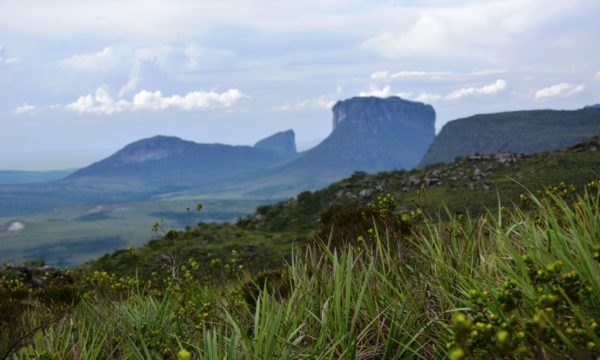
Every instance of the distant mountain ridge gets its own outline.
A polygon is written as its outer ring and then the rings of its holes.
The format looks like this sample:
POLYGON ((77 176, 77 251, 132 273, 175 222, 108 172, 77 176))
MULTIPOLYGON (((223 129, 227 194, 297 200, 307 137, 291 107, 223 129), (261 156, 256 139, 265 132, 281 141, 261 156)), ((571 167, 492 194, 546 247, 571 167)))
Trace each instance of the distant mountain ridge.
POLYGON ((220 191, 243 191, 254 196, 281 197, 289 196, 299 191, 319 188, 350 175, 356 171, 374 172, 412 168, 416 166, 435 136, 435 110, 429 105, 405 100, 398 97, 381 98, 375 97, 356 97, 335 103, 333 108, 332 133, 318 145, 279 165, 251 177, 246 181, 226 187, 220 191))
MULTIPOLYGON (((76 172, 63 182, 84 187, 116 189, 127 187, 137 192, 156 193, 190 192, 208 194, 224 197, 234 194, 238 197, 265 198, 280 198, 292 195, 305 189, 315 189, 350 175, 356 171, 374 172, 401 169, 409 169, 416 166, 435 136, 435 112, 432 106, 399 98, 357 97, 337 102, 332 110, 332 133, 318 145, 304 152, 297 153, 294 132, 290 130, 277 133, 258 142, 253 146, 236 146, 217 144, 199 144, 174 137, 158 136, 131 143, 109 157, 76 172)), ((134 196, 124 192, 122 196, 134 196)))
POLYGON ((571 111, 545 110, 519 111, 477 115, 448 122, 442 129, 433 142, 419 165, 424 166, 439 163, 449 163, 458 157, 478 153, 483 154, 503 152, 519 152, 528 154, 565 148, 586 138, 600 134, 600 109, 595 107, 587 107, 583 109, 571 111))
POLYGON ((294 156, 296 152, 294 142, 294 131, 289 131, 276 134, 258 142, 256 146, 237 146, 218 144, 200 144, 175 137, 163 136, 157 136, 132 143, 107 158, 95 163, 72 174, 66 181, 79 180, 84 178, 91 182, 95 179, 120 179, 140 181, 150 184, 181 187, 211 183, 270 166, 294 156))

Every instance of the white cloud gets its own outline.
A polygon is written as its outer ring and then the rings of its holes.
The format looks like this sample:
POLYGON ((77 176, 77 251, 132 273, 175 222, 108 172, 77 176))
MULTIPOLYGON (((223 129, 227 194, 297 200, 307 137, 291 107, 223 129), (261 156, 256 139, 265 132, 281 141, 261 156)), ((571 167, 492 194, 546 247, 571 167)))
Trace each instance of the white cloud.
POLYGON ((544 23, 560 15, 573 6, 573 1, 565 0, 557 0, 550 2, 542 0, 489 0, 491 1, 471 2, 466 4, 438 5, 434 2, 431 6, 423 7, 414 14, 408 25, 402 21, 395 27, 390 25, 363 43, 362 47, 376 52, 385 57, 394 59, 420 57, 473 58, 484 59, 490 62, 497 60, 490 52, 491 48, 496 56, 503 56, 502 48, 526 34, 541 27, 544 23))
POLYGON ((559 96, 568 97, 578 93, 582 91, 585 87, 583 84, 575 85, 563 82, 555 85, 538 90, 535 94, 535 99, 540 100, 546 98, 559 96))
POLYGON ((393 93, 389 84, 386 84, 383 88, 379 88, 375 85, 371 84, 368 91, 360 92, 358 96, 363 97, 379 97, 383 98, 393 96, 397 96, 401 98, 407 99, 411 97, 413 93, 407 92, 401 92, 393 93))
POLYGON ((36 108, 36 106, 30 105, 26 103, 22 103, 24 104, 14 109, 14 114, 19 115, 33 112, 36 108))
POLYGON ((596 80, 600 80, 600 71, 595 74, 595 78, 596 80))
POLYGON ((336 102, 330 95, 324 95, 317 98, 303 100, 295 103, 291 103, 285 104, 279 107, 275 108, 276 111, 296 111, 312 109, 331 109, 336 102))
MULTIPOLYGON (((170 46, 163 45, 154 47, 140 48, 135 50, 131 57, 131 68, 129 78, 126 84, 121 87, 119 91, 119 97, 123 97, 135 91, 141 82, 142 76, 142 64, 145 62, 151 62, 156 65, 165 67, 169 65, 169 58, 176 52, 181 50, 170 46)), ((195 51, 191 47, 182 51, 185 53, 193 54, 188 56, 188 64, 193 64, 193 66, 197 66, 198 62, 195 51)))
POLYGON ((379 88, 371 83, 369 91, 360 92, 358 96, 370 96, 381 97, 398 96, 405 99, 412 99, 416 101, 427 103, 432 103, 444 100, 445 101, 450 101, 459 100, 465 97, 483 95, 494 95, 506 89, 507 85, 506 81, 502 79, 498 79, 495 83, 481 87, 467 87, 455 90, 445 95, 426 92, 421 92, 420 94, 413 98, 411 92, 393 92, 391 86, 387 83, 383 88, 379 88))
POLYGON ((359 96, 364 97, 374 96, 375 97, 385 97, 392 96, 391 92, 391 88, 389 84, 385 84, 383 88, 379 89, 374 85, 370 85, 370 89, 367 91, 361 92, 360 91, 359 96))
POLYGON ((461 99, 466 96, 483 95, 493 95, 498 93, 506 89, 507 85, 506 81, 502 79, 498 79, 494 84, 492 84, 478 88, 476 87, 469 87, 456 90, 453 91, 444 98, 447 100, 457 100, 461 99))
POLYGON ((405 70, 396 72, 392 72, 388 70, 377 71, 371 74, 371 80, 409 80, 413 79, 420 80, 449 80, 447 79, 457 80, 462 78, 475 77, 481 77, 504 74, 506 70, 495 70, 491 69, 489 70, 476 70, 469 72, 459 73, 461 72, 445 71, 409 71, 405 70))
POLYGON ((372 74, 371 75, 371 79, 376 80, 403 79, 439 79, 448 77, 456 75, 455 73, 447 71, 401 71, 393 73, 387 70, 385 71, 378 71, 372 74))
POLYGON ((391 74, 390 78, 398 78, 402 79, 409 78, 422 78, 437 79, 451 76, 455 75, 453 72, 443 71, 432 72, 428 71, 402 71, 391 74))
POLYGON ((390 72, 388 71, 377 71, 371 74, 371 79, 373 80, 377 80, 388 79, 390 74, 390 72))
POLYGON ((1 45, 0 48, 0 67, 13 65, 17 63, 18 62, 18 58, 13 57, 9 57, 6 55, 6 51, 1 45))
POLYGON ((74 55, 69 58, 59 61, 60 64, 66 67, 79 70, 92 71, 106 71, 111 70, 117 66, 121 60, 121 55, 114 47, 106 47, 98 52, 94 53, 78 54, 74 55))
POLYGON ((115 100, 111 97, 108 87, 101 87, 96 90, 94 95, 90 94, 79 97, 75 102, 65 105, 67 109, 81 114, 88 113, 95 114, 108 115, 127 111, 131 112, 138 111, 163 111, 173 109, 188 111, 200 110, 223 109, 228 109, 244 98, 249 97, 237 89, 230 89, 221 93, 214 92, 196 91, 190 92, 182 96, 177 94, 170 96, 164 96, 161 91, 152 91, 143 90, 134 95, 131 101, 121 99, 115 100))
POLYGON ((414 100, 419 102, 428 103, 433 103, 438 101, 442 99, 443 95, 435 94, 423 92, 417 96, 414 100))

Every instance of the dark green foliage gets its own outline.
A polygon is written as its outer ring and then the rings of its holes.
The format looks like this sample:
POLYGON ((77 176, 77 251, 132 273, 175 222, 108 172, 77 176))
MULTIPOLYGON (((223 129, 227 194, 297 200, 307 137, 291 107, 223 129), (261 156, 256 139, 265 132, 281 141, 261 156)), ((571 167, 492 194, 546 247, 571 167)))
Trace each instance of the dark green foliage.
POLYGON ((34 333, 44 329, 61 320, 66 313, 81 300, 82 289, 75 285, 73 279, 68 271, 52 268, 45 268, 41 263, 30 263, 16 267, 6 265, 0 268, 0 358, 4 359, 13 351, 24 345, 34 333))
POLYGON ((287 298, 292 291, 293 285, 290 272, 287 268, 280 268, 282 269, 266 270, 260 272, 242 284, 242 289, 244 298, 248 305, 254 308, 261 292, 266 291, 270 294, 274 295, 277 299, 281 300, 287 298))
MULTIPOLYGON (((246 229, 228 224, 202 224, 184 231, 167 230, 161 239, 152 240, 146 245, 136 250, 137 258, 132 258, 127 251, 120 250, 106 255, 95 261, 85 265, 84 268, 91 270, 108 271, 123 275, 135 276, 136 270, 140 277, 146 278, 155 272, 160 273, 171 272, 173 268, 178 268, 186 261, 191 258, 201 264, 210 264, 216 262, 230 261, 231 250, 235 250, 245 258, 244 264, 249 270, 257 272, 264 269, 280 266, 289 253, 290 245, 297 244, 301 245, 307 242, 308 234, 295 231, 273 232, 262 230, 256 230, 246 229)), ((221 276, 220 272, 208 266, 203 266, 200 271, 209 277, 221 276)))

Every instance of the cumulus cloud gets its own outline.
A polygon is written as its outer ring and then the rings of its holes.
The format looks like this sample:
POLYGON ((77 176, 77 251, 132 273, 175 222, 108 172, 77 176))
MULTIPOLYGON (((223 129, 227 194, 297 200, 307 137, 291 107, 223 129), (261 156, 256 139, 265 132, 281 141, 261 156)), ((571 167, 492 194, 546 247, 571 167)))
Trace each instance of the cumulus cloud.
POLYGON ((426 103, 431 103, 436 102, 443 98, 443 96, 439 94, 428 93, 426 92, 421 92, 414 100, 416 101, 426 103))
POLYGON ((77 70, 94 71, 107 71, 116 67, 119 63, 121 59, 121 54, 113 47, 106 47, 98 52, 93 53, 77 54, 58 62, 63 66, 77 70))
POLYGON ((374 85, 370 85, 370 89, 367 91, 361 92, 360 91, 359 96, 364 97, 374 96, 375 97, 387 97, 392 95, 391 92, 391 87, 389 84, 385 84, 383 88, 379 88, 374 85))
POLYGON ((387 83, 383 88, 379 88, 371 83, 369 91, 360 92, 358 96, 370 96, 381 97, 398 96, 405 99, 410 99, 421 102, 428 103, 432 103, 440 101, 455 101, 469 96, 488 95, 493 95, 501 92, 506 89, 507 85, 506 81, 502 79, 498 79, 495 83, 480 87, 466 87, 455 90, 445 95, 434 93, 422 92, 414 98, 410 92, 393 92, 391 86, 387 83))
POLYGON ((507 85, 506 81, 502 79, 498 79, 494 84, 492 84, 478 88, 476 87, 470 87, 458 89, 453 91, 444 98, 450 100, 458 100, 468 96, 481 95, 493 95, 498 93, 506 89, 507 85))
POLYGON ((13 65, 17 63, 18 62, 18 58, 14 57, 9 57, 6 55, 6 51, 1 45, 0 48, 0 67, 13 65))
POLYGON ((152 91, 143 90, 135 94, 130 101, 122 99, 114 100, 107 87, 101 87, 96 90, 95 94, 90 94, 80 97, 72 103, 65 106, 68 110, 82 114, 91 114, 108 115, 127 111, 131 112, 140 111, 163 111, 173 109, 183 110, 186 111, 220 109, 227 109, 232 107, 241 100, 249 97, 237 89, 230 89, 224 92, 219 93, 212 91, 196 91, 190 92, 182 96, 176 94, 169 96, 163 95, 161 91, 152 91))
POLYGON ((535 99, 539 100, 547 98, 560 96, 567 97, 574 95, 584 90, 585 86, 582 84, 576 85, 563 82, 552 86, 540 89, 535 93, 535 99))
POLYGON ((600 80, 600 71, 595 74, 595 78, 596 80, 600 80))
POLYGON ((26 103, 22 103, 24 104, 14 109, 13 113, 17 115, 19 115, 33 112, 36 108, 36 106, 30 105, 26 103))
MULTIPOLYGON (((141 48, 135 50, 130 60, 132 64, 128 81, 119 89, 119 97, 123 97, 135 91, 141 82, 142 76, 142 65, 146 62, 150 62, 161 67, 165 67, 170 64, 169 60, 177 51, 182 51, 171 46, 162 45, 160 46, 141 48)), ((188 57, 188 62, 196 66, 198 62, 197 55, 194 51, 189 49, 187 50, 183 49, 183 53, 187 52, 195 56, 188 57)))
MULTIPOLYGON (((336 101, 332 95, 324 95, 317 98, 308 99, 300 101, 293 103, 287 103, 274 109, 277 111, 296 111, 316 109, 331 109, 336 102, 336 101)), ((336 93, 340 93, 342 88, 338 86, 336 93)))

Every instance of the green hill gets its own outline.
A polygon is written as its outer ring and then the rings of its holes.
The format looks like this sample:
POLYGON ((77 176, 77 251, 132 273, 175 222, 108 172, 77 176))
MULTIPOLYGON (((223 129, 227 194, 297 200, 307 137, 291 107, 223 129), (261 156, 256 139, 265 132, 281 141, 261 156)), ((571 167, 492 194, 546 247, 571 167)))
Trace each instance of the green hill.
POLYGON ((519 152, 531 154, 536 152, 556 150, 572 145, 586 138, 600 134, 600 110, 592 106, 581 110, 569 111, 543 110, 510 112, 478 115, 452 121, 446 124, 437 136, 420 163, 420 167, 438 163, 449 163, 457 157, 478 153, 483 154, 501 152, 519 152))

